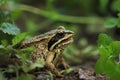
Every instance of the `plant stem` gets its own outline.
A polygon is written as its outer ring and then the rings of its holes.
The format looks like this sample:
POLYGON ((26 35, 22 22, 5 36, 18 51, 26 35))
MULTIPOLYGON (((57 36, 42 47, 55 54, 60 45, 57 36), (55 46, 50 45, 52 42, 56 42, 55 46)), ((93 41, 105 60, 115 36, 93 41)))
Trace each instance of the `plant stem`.
POLYGON ((26 5, 21 5, 23 4, 19 5, 15 7, 11 7, 6 5, 6 8, 9 10, 13 10, 11 11, 15 10, 19 10, 26 11, 36 14, 46 17, 53 20, 61 21, 73 23, 90 24, 103 24, 103 23, 105 19, 104 18, 94 17, 82 17, 78 16, 80 17, 74 16, 72 16, 60 14, 56 12, 50 11, 41 10, 41 9, 26 5))

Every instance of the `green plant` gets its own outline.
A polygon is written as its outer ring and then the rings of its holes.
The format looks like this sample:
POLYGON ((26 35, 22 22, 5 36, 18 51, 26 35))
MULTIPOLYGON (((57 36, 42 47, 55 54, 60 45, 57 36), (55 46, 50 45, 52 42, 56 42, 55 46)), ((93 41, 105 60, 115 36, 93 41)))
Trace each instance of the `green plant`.
POLYGON ((101 73, 105 74, 110 77, 111 80, 119 80, 120 78, 120 41, 116 41, 111 39, 111 37, 105 34, 100 34, 98 38, 98 50, 99 48, 100 57, 96 64, 95 68, 95 72, 97 73, 101 73))
POLYGON ((0 67, 0 72, 2 72, 0 79, 1 78, 5 78, 1 76, 6 74, 6 73, 10 74, 14 73, 17 75, 12 77, 16 77, 11 79, 14 80, 12 79, 18 80, 22 80, 24 79, 29 80, 33 80, 33 76, 28 73, 31 70, 35 69, 37 67, 41 68, 42 67, 43 67, 45 63, 44 62, 43 60, 40 60, 35 63, 31 63, 30 56, 29 58, 30 53, 35 49, 33 47, 29 47, 24 49, 20 49, 16 48, 23 39, 25 39, 25 37, 29 34, 25 33, 20 33, 20 29, 18 27, 11 23, 7 22, 3 22, 2 24, 1 22, 0 31, 0 64, 1 62, 0 66, 9 66, 7 67, 0 67), (13 55, 17 57, 15 59, 14 57, 14 61, 13 58, 10 57, 13 55), (21 74, 19 74, 20 72, 21 69, 23 73, 21 74), (23 76, 25 75, 28 77, 23 76))

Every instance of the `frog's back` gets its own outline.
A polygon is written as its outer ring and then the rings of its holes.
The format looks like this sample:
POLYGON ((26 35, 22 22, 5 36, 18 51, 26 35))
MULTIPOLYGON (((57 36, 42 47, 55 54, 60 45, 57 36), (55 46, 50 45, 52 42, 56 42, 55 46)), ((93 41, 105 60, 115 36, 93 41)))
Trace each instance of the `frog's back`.
POLYGON ((51 37, 51 38, 55 35, 56 31, 57 30, 52 30, 50 31, 45 33, 37 36, 35 36, 31 38, 26 39, 21 42, 21 47, 24 46, 28 46, 32 44, 46 40, 51 37))

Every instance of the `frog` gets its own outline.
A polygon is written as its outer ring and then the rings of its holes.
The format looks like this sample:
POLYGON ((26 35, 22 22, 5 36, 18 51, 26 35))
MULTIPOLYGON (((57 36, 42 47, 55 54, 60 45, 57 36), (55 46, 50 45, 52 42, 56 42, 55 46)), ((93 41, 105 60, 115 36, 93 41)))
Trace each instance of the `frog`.
POLYGON ((63 57, 62 58, 62 54, 67 46, 73 42, 73 38, 74 32, 66 29, 62 26, 57 27, 59 28, 54 29, 42 34, 26 39, 22 41, 20 47, 22 48, 31 47, 29 46, 34 46, 35 48, 35 50, 31 52, 30 56, 31 60, 33 63, 37 61, 39 59, 44 59, 45 63, 45 66, 54 74, 59 77, 63 76, 62 75, 62 71, 61 71, 57 69, 57 65, 62 64, 64 67, 66 69, 68 65, 65 61, 63 57))

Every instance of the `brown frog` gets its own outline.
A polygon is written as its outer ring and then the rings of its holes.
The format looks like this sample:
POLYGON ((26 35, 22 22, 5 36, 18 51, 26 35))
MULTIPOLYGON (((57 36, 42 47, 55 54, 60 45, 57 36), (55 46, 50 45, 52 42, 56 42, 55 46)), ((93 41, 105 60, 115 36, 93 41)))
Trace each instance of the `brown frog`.
POLYGON ((63 27, 58 27, 58 28, 45 33, 34 37, 29 39, 24 40, 21 44, 22 49, 23 48, 25 47, 34 46, 35 48, 35 49, 31 54, 31 58, 34 63, 37 59, 44 59, 46 64, 44 65, 47 66, 48 69, 57 76, 61 76, 61 72, 56 68, 57 65, 62 64, 65 68, 67 67, 65 63, 63 57, 62 59, 62 54, 65 48, 66 47, 71 43, 73 42, 73 32, 69 30, 67 30, 63 27))

